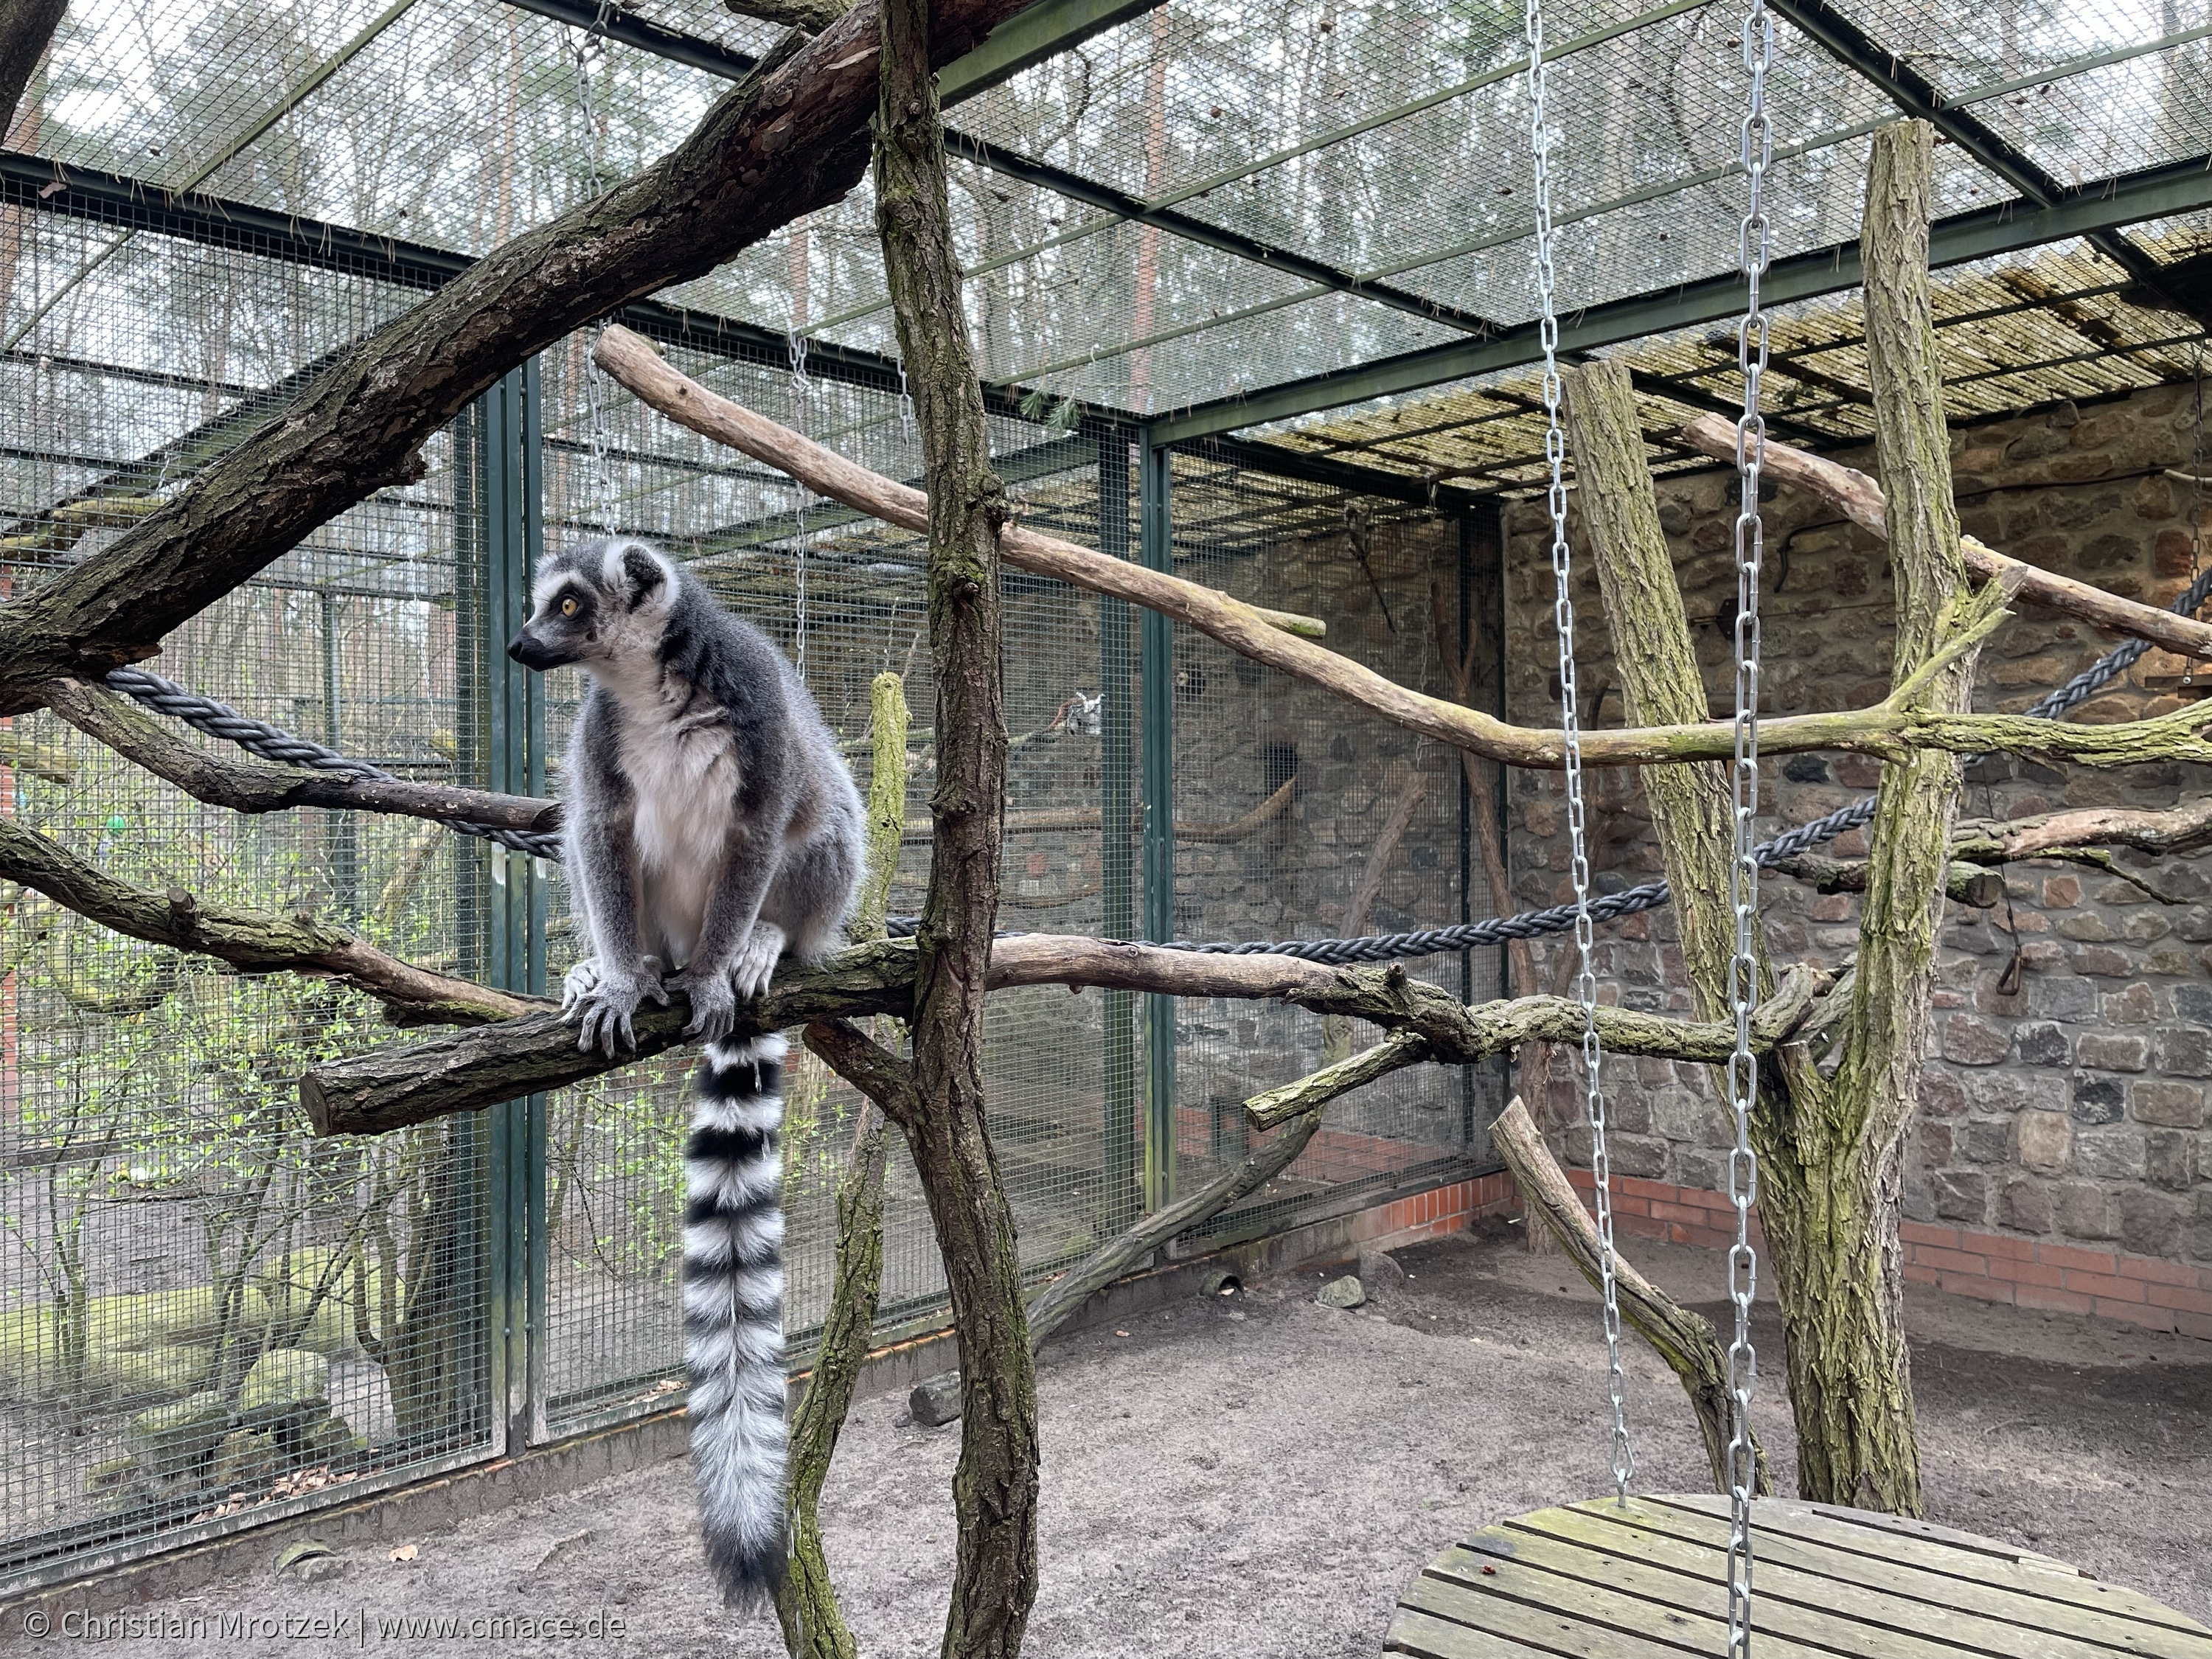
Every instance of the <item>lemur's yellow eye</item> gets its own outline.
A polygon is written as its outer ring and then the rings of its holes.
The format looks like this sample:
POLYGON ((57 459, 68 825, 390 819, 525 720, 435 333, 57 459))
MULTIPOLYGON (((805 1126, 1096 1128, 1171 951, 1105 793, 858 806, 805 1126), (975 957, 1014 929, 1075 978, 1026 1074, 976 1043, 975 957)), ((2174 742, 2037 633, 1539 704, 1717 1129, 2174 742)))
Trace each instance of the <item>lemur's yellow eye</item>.
POLYGON ((574 617, 579 609, 577 600, 572 596, 562 599, 560 608, 563 617, 574 617))

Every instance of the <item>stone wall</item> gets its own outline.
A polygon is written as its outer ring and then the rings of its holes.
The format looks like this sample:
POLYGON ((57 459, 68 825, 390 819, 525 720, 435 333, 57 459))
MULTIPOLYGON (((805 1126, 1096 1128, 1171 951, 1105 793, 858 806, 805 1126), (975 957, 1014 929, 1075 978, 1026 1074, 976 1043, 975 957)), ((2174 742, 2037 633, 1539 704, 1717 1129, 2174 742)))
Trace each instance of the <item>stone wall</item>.
MULTIPOLYGON (((1912 1220, 2192 1262, 2212 1262, 2212 1145, 2204 1104, 2212 1068, 2212 884, 2200 860, 2153 861, 2120 854, 2116 872, 2039 862, 2008 870, 2005 902, 1988 911, 1951 906, 1942 932, 1934 1057, 1908 1149, 1906 1209, 1912 1220)), ((2144 602, 2166 604, 2191 580, 2192 490, 2164 470, 2188 466, 2197 445, 2191 390, 2167 386, 2084 409, 2064 404, 1954 432, 1952 460, 1965 529, 2003 550, 2144 602)), ((1765 712, 1784 714, 1869 705, 1885 693, 1890 650, 1890 578, 1883 545, 1808 498, 1781 491, 1767 505, 1769 579, 1764 611, 1765 712)), ((1726 1115, 1704 1067, 1615 1060, 1608 1072, 1619 1172, 1695 1189, 1723 1186, 1726 1115)), ((1728 708, 1734 475, 1715 470, 1662 482, 1661 507, 1716 709, 1728 708)), ((2098 774, 1992 757, 1969 768, 1962 812, 2000 818, 2076 805, 2166 806, 2204 791, 2206 768, 2173 765, 2098 774)), ((1519 722, 1558 724, 1546 526, 1539 501, 1511 510, 1506 577, 1508 712, 1519 722)), ((2018 711, 2112 649, 2118 639, 2055 613, 2021 607, 1982 654, 1976 707, 2018 711)), ((1682 1014, 1690 1006, 1670 912, 1656 911, 1600 929, 1600 965, 1608 1000, 1682 1014)), ((1517 774, 1510 799, 1516 907, 1568 897, 1563 799, 1556 777, 1517 774)), ((1592 864, 1601 889, 1641 883, 1662 869, 1641 789, 1630 774, 1590 773, 1592 864)), ((1857 903, 1770 874, 1761 893, 1777 962, 1835 961, 1855 947, 1857 903)), ((1879 763, 1854 756, 1804 756, 1766 763, 1762 775, 1766 833, 1822 815, 1874 787, 1879 763)), ((1622 705, 1593 569, 1578 539, 1579 676, 1587 725, 1622 725, 1622 705)), ((2155 650, 2075 718, 2106 722, 2165 710, 2193 696, 2181 659, 2155 650)), ((1545 1110, 1569 1157, 1588 1162, 1571 1085, 1557 1084, 1545 1110)), ((1857 833, 1829 849, 1844 857, 1865 851, 1857 833)), ((1838 458, 1873 470, 1865 451, 1838 458)))

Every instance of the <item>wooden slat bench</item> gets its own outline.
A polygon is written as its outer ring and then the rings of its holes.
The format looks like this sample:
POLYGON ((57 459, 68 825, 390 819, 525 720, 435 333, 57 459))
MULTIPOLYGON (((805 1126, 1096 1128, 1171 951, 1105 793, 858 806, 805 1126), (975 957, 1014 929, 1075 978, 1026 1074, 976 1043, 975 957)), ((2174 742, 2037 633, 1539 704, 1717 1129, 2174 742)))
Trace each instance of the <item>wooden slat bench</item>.
MULTIPOLYGON (((1929 1523, 1831 1506, 1770 1498, 1754 1505, 1753 1656, 1769 1659, 2212 1659, 2212 1631, 2133 1590, 2098 1582, 2063 1561, 1929 1523)), ((1529 1514, 1486 1528, 1431 1563, 1405 1590, 1385 1643, 1388 1652, 1428 1659, 1670 1659, 1726 1653, 1727 1501, 1717 1496, 1607 1498, 1529 1514)))

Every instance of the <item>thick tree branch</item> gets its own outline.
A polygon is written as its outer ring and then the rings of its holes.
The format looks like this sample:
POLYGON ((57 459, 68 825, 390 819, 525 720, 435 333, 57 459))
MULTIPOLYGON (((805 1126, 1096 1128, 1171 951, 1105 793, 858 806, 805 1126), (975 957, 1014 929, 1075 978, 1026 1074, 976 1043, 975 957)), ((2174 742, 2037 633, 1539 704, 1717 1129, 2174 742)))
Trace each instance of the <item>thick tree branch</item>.
POLYGON ((839 0, 725 0, 725 9, 734 14, 783 27, 800 29, 810 34, 818 34, 836 22, 848 8, 839 0))
POLYGON ((0 879, 21 883, 93 921, 149 943, 218 958, 250 975, 290 971, 336 980, 379 999, 394 1023, 481 1024, 529 1016, 545 1005, 414 966, 339 930, 307 919, 203 905, 182 887, 159 893, 120 881, 11 817, 0 817, 0 879))
MULTIPOLYGON (((1597 362, 1576 369, 1568 376, 1568 419, 1584 523, 1591 540, 1630 720, 1658 724, 1693 722, 1707 714, 1708 702, 1648 466, 1630 374, 1620 362, 1597 362)), ((1727 768, 1705 764, 1650 769, 1641 775, 1673 893, 1687 978, 1700 1016, 1715 1018, 1725 1009, 1736 926, 1729 898, 1735 807, 1727 768)), ((1756 939, 1761 991, 1771 982, 1761 933, 1756 939)))
POLYGON ((873 172, 878 234, 927 481, 928 631, 935 671, 939 766, 932 798, 933 860, 916 939, 911 1072, 921 1104, 907 1139, 938 1238, 960 1357, 963 1432, 952 1484, 956 1521, 955 1575, 942 1648, 945 1659, 1018 1659, 1037 1586, 1038 1413, 1014 1219, 988 1129, 984 1076, 984 1021, 1003 845, 1006 757, 1000 549, 1007 509, 1003 484, 991 466, 986 415, 968 335, 947 195, 943 135, 929 57, 935 25, 930 0, 880 0, 884 37, 873 172))
MULTIPOLYGON (((1728 1491, 1726 1449, 1733 1435, 1726 1351, 1710 1321, 1675 1303, 1616 1253, 1614 1265, 1620 1305, 1625 1317, 1681 1381, 1703 1438, 1717 1491, 1728 1491)), ((1491 1127, 1492 1143, 1518 1186, 1531 1221, 1548 1229, 1593 1289, 1601 1286, 1600 1243, 1595 1224, 1534 1126, 1523 1103, 1516 1097, 1491 1127)), ((1756 1494, 1771 1495, 1771 1486, 1765 1451, 1753 1435, 1756 1494)))
MULTIPOLYGON (((1960 550, 1966 571, 1984 581, 2016 574, 2019 598, 2029 603, 2074 615, 2108 630, 2142 639, 2189 658, 2212 658, 2212 624, 2126 599, 1996 551, 1972 537, 1960 535, 1960 550)), ((1887 507, 1880 483, 1862 471, 1771 440, 1765 444, 1765 467, 1775 478, 1821 498, 1875 536, 1887 539, 1887 507)), ((1715 415, 1701 415, 1686 424, 1678 434, 1686 445, 1716 459, 1733 460, 1735 440, 1734 424, 1715 415)))
MULTIPOLYGON (((1184 623, 1252 659, 1271 665, 1424 736, 1508 764, 1549 770, 1564 766, 1564 740, 1557 731, 1516 726, 1487 714, 1407 688, 1305 637, 1281 630, 1287 620, 1206 588, 1013 527, 1003 534, 1000 550, 1007 562, 1085 588, 1121 597, 1184 623)), ((2100 726, 1929 710, 1902 688, 1874 708, 1775 718, 1761 722, 1761 751, 1777 755, 1818 750, 1856 751, 1899 761, 1920 747, 1969 754, 1996 750, 2102 767, 2167 760, 2212 761, 2212 708, 2192 707, 2146 721, 2100 726)), ((602 336, 594 358, 645 400, 684 424, 785 471, 812 489, 891 522, 915 526, 921 521, 914 493, 684 379, 635 337, 611 328, 602 336)), ((1582 757, 1590 765, 1656 764, 1729 759, 1734 746, 1729 726, 1703 720, 1695 723, 1584 732, 1582 757)))
POLYGON ((410 781, 321 771, 214 754, 180 737, 169 724, 112 690, 64 678, 40 688, 40 696, 63 719, 112 750, 204 802, 252 815, 307 806, 394 814, 444 822, 467 821, 519 830, 548 832, 559 829, 562 808, 558 801, 410 781))
MULTIPOLYGON (((931 503, 925 493, 875 473, 708 389, 668 365, 650 342, 620 325, 605 330, 593 348, 593 362, 644 402, 676 422, 798 478, 811 490, 890 524, 919 532, 927 532, 931 503)), ((1325 623, 1316 618, 1254 606, 1182 578, 1153 571, 1008 522, 1000 531, 998 554, 1007 564, 1179 617, 1178 605, 1201 604, 1224 608, 1267 626, 1314 639, 1325 634, 1325 623)))
POLYGON ((2148 854, 2168 855, 2198 851, 2212 845, 2212 797, 2161 810, 2107 808, 2073 809, 2006 822, 1968 821, 1957 825, 1952 844, 1953 857, 1984 863, 2062 854, 2086 847, 2124 848, 2148 854))
POLYGON ((844 1017, 819 1018, 809 1024, 804 1034, 807 1047, 902 1129, 920 1121, 922 1107, 909 1064, 844 1017))
POLYGON ((66 9, 67 0, 0 0, 0 140, 10 133, 19 103, 66 9))
MULTIPOLYGON (((875 0, 865 0, 810 43, 769 60, 714 105, 695 132, 666 156, 607 193, 498 248, 416 308, 344 351, 288 409, 193 478, 111 545, 0 608, 0 714, 35 708, 40 684, 63 676, 95 681, 113 667, 152 654, 164 635, 380 487, 420 476, 422 445, 504 373, 573 330, 662 288, 703 275, 792 219, 843 198, 863 173, 878 88, 878 21, 875 0)), ((940 0, 927 47, 934 64, 951 61, 1021 6, 1022 0, 940 0)))
MULTIPOLYGON (((1471 1006, 1395 968, 1332 968, 1285 956, 1224 956, 1074 936, 1028 934, 996 940, 988 969, 990 989, 1043 985, 1089 986, 1179 995, 1291 1001, 1316 1013, 1348 1015, 1424 1037, 1438 1060, 1468 1064, 1529 1041, 1580 1041, 1581 1005, 1559 997, 1533 997, 1471 1006)), ((303 1075, 301 1092, 317 1133, 377 1133, 531 1093, 565 1087, 679 1045, 687 1014, 678 998, 672 1007, 644 1006, 636 1016, 637 1049, 616 1060, 576 1048, 574 1032, 553 1016, 534 1014, 485 1029, 328 1062, 303 1075)), ((851 947, 814 968, 786 967, 763 999, 738 1008, 740 1034, 756 1034, 813 1022, 910 1011, 916 946, 912 939, 851 947)), ((1725 1023, 1686 1024, 1630 1010, 1600 1007, 1600 1031, 1609 1051, 1714 1063, 1727 1058, 1733 1031, 1725 1023)), ((1759 1010, 1754 1044, 1764 1053, 1820 1008, 1826 981, 1801 969, 1788 975, 1759 1010)), ((878 1094, 854 1078, 896 1123, 906 1109, 895 1094, 878 1094)), ((816 1049, 842 1072, 851 1053, 816 1049)), ((839 1042, 834 1026, 808 1038, 839 1042)))

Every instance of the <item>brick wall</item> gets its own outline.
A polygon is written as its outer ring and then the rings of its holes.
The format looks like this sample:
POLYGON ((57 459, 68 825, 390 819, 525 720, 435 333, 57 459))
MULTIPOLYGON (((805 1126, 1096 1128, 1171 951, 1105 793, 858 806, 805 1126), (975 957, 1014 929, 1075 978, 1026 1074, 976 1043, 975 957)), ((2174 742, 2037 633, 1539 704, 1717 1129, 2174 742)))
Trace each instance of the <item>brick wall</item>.
MULTIPOLYGON (((2200 863, 2118 857, 2120 871, 2143 878, 2169 904, 2108 871, 2033 863, 2007 872, 2007 902, 1988 912, 1951 906, 1942 932, 1934 1057, 1908 1149, 1905 1212, 1917 1224, 2098 1255, 2212 1265, 2212 1135, 2206 1132, 2206 1079, 2212 1075, 2212 903, 2200 863)), ((2163 471, 2188 463, 2194 440, 2187 388, 2161 388, 2089 409, 2064 405, 1954 433, 1954 470, 1965 529, 2001 549, 2147 603, 2168 602, 2191 579, 2190 491, 2163 471)), ((1884 693, 1890 647, 1890 579, 1882 545, 1808 498, 1784 492, 1768 503, 1769 589, 1764 605, 1767 712, 1782 714, 1868 705, 1884 693)), ((1724 1185, 1725 1115, 1705 1068, 1654 1060, 1609 1061, 1616 1169, 1658 1186, 1705 1192, 1724 1185)), ((1662 482, 1662 509, 1715 707, 1726 708, 1729 639, 1716 619, 1733 598, 1731 473, 1707 471, 1662 482)), ((2164 806, 2203 793, 2206 768, 2165 765, 2102 775, 1996 757, 1970 768, 1963 811, 2000 818, 2076 805, 2164 806)), ((1540 503, 1527 503, 1510 520, 1507 579, 1508 711, 1523 723, 1557 724, 1550 582, 1540 503)), ((2018 710, 2111 650, 2117 638, 2057 614, 2022 607, 1982 654, 1977 707, 2018 710)), ((1686 1014, 1689 1003, 1670 912, 1659 911, 1599 930, 1606 996, 1632 1007, 1686 1014)), ((1511 835, 1517 908, 1566 897, 1563 803, 1556 778, 1521 773, 1513 779, 1511 835)), ((1644 798, 1632 774, 1590 774, 1593 866, 1601 889, 1636 884, 1662 869, 1644 798)), ((1771 875, 1761 889, 1776 959, 1836 961, 1855 946, 1857 902, 1771 875)), ((1798 756, 1765 765, 1761 792, 1771 831, 1821 815, 1875 786, 1879 764, 1851 756, 1798 756)), ((1585 721, 1620 726, 1623 708, 1593 572, 1584 553, 1576 593, 1585 721)), ((2170 708, 2190 698, 2180 659, 2155 650, 2075 717, 2111 721, 2170 708)), ((1540 1106, 1570 1160, 1588 1163, 1570 1086, 1540 1106)), ((1864 853, 1863 834, 1832 845, 1841 857, 1864 853)), ((1871 469, 1864 451, 1838 457, 1871 469)))
MULTIPOLYGON (((1954 1293, 2037 1310, 2084 1314, 2212 1340, 2212 1268, 2112 1250, 2099 1250, 2012 1234, 1905 1221, 1901 1227, 1905 1279, 1954 1293)), ((1723 1193, 1628 1177, 1618 1182, 1613 1203, 1617 1234, 1719 1249, 1733 1243, 1735 1220, 1730 1201, 1723 1193)), ((1589 1205, 1593 1179, 1587 1170, 1572 1170, 1568 1176, 1589 1205)), ((1754 1212, 1751 1230, 1753 1244, 1763 1249, 1764 1241, 1754 1212)))

